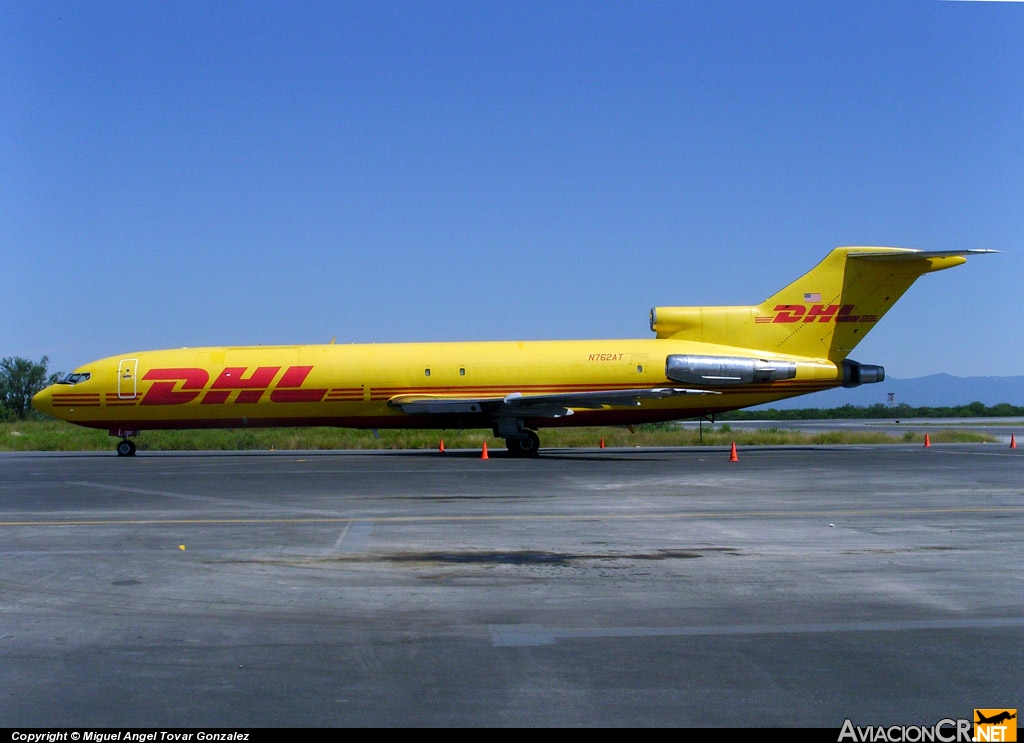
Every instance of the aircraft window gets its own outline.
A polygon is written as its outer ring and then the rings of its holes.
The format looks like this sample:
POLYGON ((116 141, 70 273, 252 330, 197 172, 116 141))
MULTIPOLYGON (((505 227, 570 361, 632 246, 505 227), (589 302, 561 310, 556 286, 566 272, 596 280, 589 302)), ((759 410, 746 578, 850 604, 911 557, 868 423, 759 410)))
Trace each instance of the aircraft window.
POLYGON ((429 377, 431 373, 430 368, 425 368, 424 375, 425 373, 425 376, 429 377))
POLYGON ((643 366, 638 364, 636 368, 638 373, 643 373, 643 366))
POLYGON ((91 373, 86 372, 84 373, 69 373, 62 378, 58 380, 59 384, 75 385, 76 384, 87 381, 91 378, 91 373))
POLYGON ((465 376, 466 370, 465 372, 465 368, 461 368, 460 366, 459 372, 460 376, 465 376))

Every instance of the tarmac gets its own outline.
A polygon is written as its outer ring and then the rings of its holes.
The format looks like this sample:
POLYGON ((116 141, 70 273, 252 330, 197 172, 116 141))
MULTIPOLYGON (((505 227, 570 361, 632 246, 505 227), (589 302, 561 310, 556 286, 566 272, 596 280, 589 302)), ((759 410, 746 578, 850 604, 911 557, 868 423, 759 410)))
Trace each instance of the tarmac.
MULTIPOLYGON (((777 428, 781 430, 795 430, 805 434, 812 434, 836 432, 866 432, 886 434, 897 438, 911 432, 919 437, 945 430, 953 430, 987 435, 1000 443, 1009 444, 1024 431, 1024 419, 1017 417, 983 418, 969 418, 860 419, 756 420, 719 422, 719 426, 726 422, 734 431, 750 431, 777 428)), ((710 424, 691 421, 679 422, 680 427, 695 430, 710 424)))
POLYGON ((1021 546, 1024 521, 1024 451, 999 444, 739 448, 735 463, 724 448, 546 450, 535 460, 474 451, 181 453, 0 454, 0 725, 25 728, 153 727, 544 726, 816 727, 918 725, 971 717, 974 709, 1024 707, 1019 660, 1024 619, 1021 546))

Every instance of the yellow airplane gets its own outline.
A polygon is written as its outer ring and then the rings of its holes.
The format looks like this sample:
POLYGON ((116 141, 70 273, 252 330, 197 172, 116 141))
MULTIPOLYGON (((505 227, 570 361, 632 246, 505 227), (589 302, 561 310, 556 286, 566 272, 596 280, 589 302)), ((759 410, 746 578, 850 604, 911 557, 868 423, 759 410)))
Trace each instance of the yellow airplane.
POLYGON ((649 313, 654 339, 511 342, 416 343, 187 348, 122 354, 83 365, 34 397, 33 406, 44 413, 121 437, 116 450, 122 457, 135 454, 134 436, 141 430, 261 426, 334 426, 360 428, 492 429, 516 456, 536 455, 540 444, 537 429, 558 426, 625 425, 701 417, 840 386, 851 387, 884 380, 884 368, 848 360, 847 355, 920 275, 962 264, 966 255, 997 251, 975 250, 930 252, 900 248, 838 247, 808 273, 757 306, 657 307, 649 313))

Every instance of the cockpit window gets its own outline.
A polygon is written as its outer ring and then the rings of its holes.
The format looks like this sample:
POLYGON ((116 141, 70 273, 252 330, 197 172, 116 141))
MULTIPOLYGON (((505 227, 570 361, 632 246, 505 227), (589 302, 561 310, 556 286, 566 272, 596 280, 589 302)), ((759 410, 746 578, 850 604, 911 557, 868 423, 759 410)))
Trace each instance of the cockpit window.
POLYGON ((87 381, 91 378, 91 373, 85 372, 73 372, 66 375, 58 380, 58 384, 75 385, 87 381))

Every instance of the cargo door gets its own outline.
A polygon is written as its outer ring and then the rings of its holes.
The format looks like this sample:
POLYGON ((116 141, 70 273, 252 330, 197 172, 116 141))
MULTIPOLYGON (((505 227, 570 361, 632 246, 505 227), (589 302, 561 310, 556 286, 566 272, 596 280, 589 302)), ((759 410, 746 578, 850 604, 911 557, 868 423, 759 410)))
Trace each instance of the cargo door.
POLYGON ((134 399, 137 395, 137 371, 138 359, 124 359, 119 362, 118 377, 118 399, 134 399))

